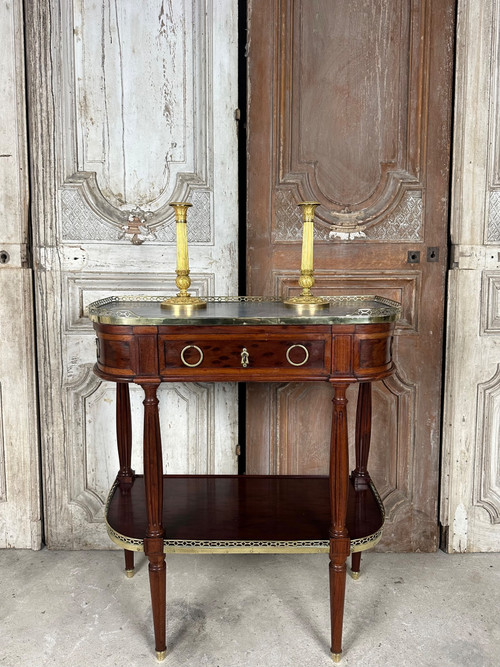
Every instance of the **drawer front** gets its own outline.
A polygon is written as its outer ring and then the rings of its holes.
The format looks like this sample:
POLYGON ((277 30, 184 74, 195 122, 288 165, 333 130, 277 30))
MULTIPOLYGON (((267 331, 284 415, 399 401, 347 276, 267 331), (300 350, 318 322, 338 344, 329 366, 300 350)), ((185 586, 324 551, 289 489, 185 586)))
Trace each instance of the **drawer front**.
POLYGON ((160 376, 167 376, 203 378, 207 375, 243 381, 266 376, 271 380, 282 378, 284 382, 290 379, 328 376, 330 367, 331 347, 331 337, 327 335, 305 335, 299 336, 287 335, 273 336, 251 335, 228 337, 214 335, 194 336, 190 338, 165 335, 159 335, 160 376))
POLYGON ((150 334, 135 333, 130 334, 126 333, 118 334, 98 330, 97 347, 97 368, 102 375, 107 375, 111 378, 132 378, 138 376, 148 377, 153 376, 158 376, 157 341, 156 333, 150 334))

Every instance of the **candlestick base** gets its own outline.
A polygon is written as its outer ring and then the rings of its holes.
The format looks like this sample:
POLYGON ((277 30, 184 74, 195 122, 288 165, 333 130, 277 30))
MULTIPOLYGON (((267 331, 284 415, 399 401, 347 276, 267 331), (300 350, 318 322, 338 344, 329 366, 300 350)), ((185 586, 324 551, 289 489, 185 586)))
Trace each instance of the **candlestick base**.
POLYGON ((175 307, 205 308, 207 304, 206 301, 198 297, 194 297, 190 295, 177 295, 177 296, 166 299, 160 303, 162 308, 175 307))
POLYGON ((284 304, 288 306, 307 306, 317 308, 328 307, 330 302, 328 300, 321 297, 310 295, 301 295, 289 298, 283 301, 284 304))

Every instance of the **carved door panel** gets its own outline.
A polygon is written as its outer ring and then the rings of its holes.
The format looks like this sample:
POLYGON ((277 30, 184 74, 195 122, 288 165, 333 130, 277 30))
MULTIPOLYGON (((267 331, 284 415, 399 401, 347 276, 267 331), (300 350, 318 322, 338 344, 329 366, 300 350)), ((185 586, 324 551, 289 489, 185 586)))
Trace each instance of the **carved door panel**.
POLYGON ((500 551, 500 191, 500 91, 499 82, 500 60, 500 6, 495 0, 474 3, 458 0, 457 69, 455 96, 454 158, 453 162, 451 224, 452 261, 450 265, 443 431, 443 461, 441 517, 444 547, 449 551, 500 551))
POLYGON ((35 382, 33 315, 32 272, 28 259, 28 206, 27 135, 25 119, 25 104, 22 2, 1 0, 0 5, 0 39, 2 46, 2 57, 0 61, 0 89, 2 93, 2 121, 0 125, 0 210, 2 217, 0 232, 0 548, 41 548, 41 532, 39 466, 35 382))
MULTIPOLYGON (((88 303, 110 294, 175 294, 175 215, 168 202, 187 200, 193 204, 187 219, 193 294, 234 294, 237 290, 237 186, 235 109, 237 105, 237 16, 234 2, 143 0, 145 1, 35 0, 26 5, 30 129, 32 140, 32 203, 36 273, 43 466, 48 541, 51 547, 109 547, 103 520, 103 504, 118 465, 114 431, 115 387, 97 380, 91 369, 95 360, 95 335, 85 315, 88 303), (217 39, 223 29, 226 40, 217 39)), ((229 385, 180 384, 161 388, 160 405, 166 470, 172 472, 235 472, 236 387, 229 385)), ((137 387, 131 387, 134 437, 133 467, 141 471, 142 396, 137 387)))
MULTIPOLYGON (((307 0, 251 0, 249 9, 248 214, 248 291, 252 294, 266 293, 287 295, 298 292, 302 224, 298 201, 318 200, 315 229, 315 294, 375 293, 399 301, 403 306, 393 350, 399 368, 394 377, 374 387, 374 419, 370 471, 385 501, 387 516, 385 547, 398 550, 436 549, 443 320, 447 239, 447 211, 454 17, 454 0, 408 0, 307 0)), ((248 391, 247 472, 326 473, 332 396, 328 385, 251 386, 248 391)), ((351 418, 355 414, 356 388, 350 389, 351 418)))

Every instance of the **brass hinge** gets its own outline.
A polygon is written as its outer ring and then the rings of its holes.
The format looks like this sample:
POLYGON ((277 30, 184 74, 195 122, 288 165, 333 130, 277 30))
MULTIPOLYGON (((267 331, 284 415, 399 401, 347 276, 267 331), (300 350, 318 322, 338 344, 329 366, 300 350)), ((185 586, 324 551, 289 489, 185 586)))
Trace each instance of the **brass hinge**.
POLYGON ((238 445, 236 445, 236 456, 240 456, 241 454, 241 447, 238 443, 238 445))

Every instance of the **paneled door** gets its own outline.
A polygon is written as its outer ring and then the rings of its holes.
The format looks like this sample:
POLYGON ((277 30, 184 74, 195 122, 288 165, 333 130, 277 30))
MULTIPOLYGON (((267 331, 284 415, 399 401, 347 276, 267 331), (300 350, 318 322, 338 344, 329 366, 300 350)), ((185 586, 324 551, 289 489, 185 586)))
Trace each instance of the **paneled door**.
MULTIPOLYGON (((111 294, 175 294, 175 223, 170 201, 192 202, 188 217, 192 294, 235 294, 237 290, 237 140, 235 122, 237 99, 237 4, 231 0, 33 0, 26 4, 27 45, 32 201, 43 466, 47 541, 51 548, 109 547, 102 512, 108 490, 118 468, 114 427, 115 387, 94 377, 95 337, 85 312, 88 303, 111 294)), ((166 472, 236 472, 237 394, 234 385, 180 384, 161 388, 160 405, 166 472)), ((131 386, 133 426, 133 468, 141 472, 142 391, 131 386)))
POLYGON ((2 218, 0 230, 0 548, 41 548, 42 537, 35 377, 32 272, 29 260, 29 198, 27 160, 27 136, 25 116, 23 21, 22 0, 0 0, 0 39, 2 46, 2 56, 0 60, 0 90, 2 94, 2 121, 0 125, 0 211, 2 218))
POLYGON ((451 225, 452 259, 450 263, 447 329, 447 353, 443 429, 443 462, 441 514, 444 548, 451 552, 500 551, 500 202, 500 4, 495 0, 474 3, 459 0, 457 16, 457 72, 455 90, 455 120, 451 225))
MULTIPOLYGON (((301 215, 297 203, 304 200, 318 200, 315 235, 316 294, 378 294, 401 302, 402 312, 394 345, 397 373, 373 391, 373 435, 369 470, 383 498, 387 514, 384 547, 394 550, 435 550, 438 542, 437 514, 443 331, 446 263, 454 20, 454 0, 249 0, 248 205, 248 292, 254 294, 288 295, 298 291, 301 244, 301 215)), ((247 472, 327 473, 331 389, 326 385, 253 385, 248 389, 247 472)), ((351 390, 349 405, 352 418, 355 412, 356 391, 351 390)))

